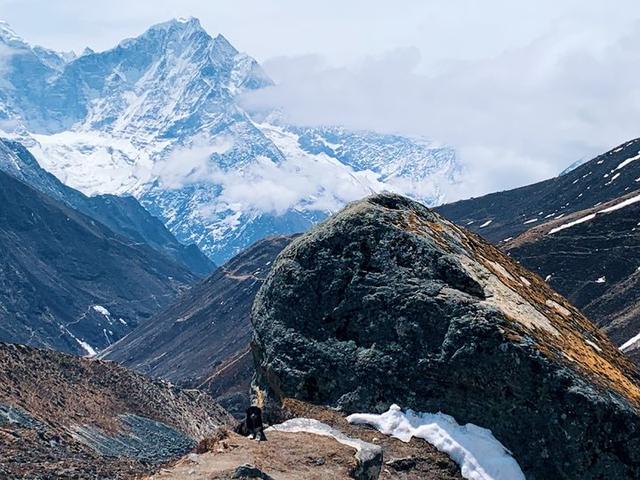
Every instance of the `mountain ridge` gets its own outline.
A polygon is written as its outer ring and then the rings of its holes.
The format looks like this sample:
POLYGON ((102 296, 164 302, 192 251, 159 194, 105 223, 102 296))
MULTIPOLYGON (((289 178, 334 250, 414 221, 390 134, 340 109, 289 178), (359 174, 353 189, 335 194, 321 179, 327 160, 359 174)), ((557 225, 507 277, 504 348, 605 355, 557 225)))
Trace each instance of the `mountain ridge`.
POLYGON ((301 231, 351 201, 373 192, 387 189, 411 193, 430 205, 442 201, 442 186, 452 182, 457 165, 453 150, 410 138, 322 128, 301 130, 297 127, 258 118, 240 100, 245 93, 274 84, 254 58, 237 51, 223 35, 210 36, 195 19, 166 21, 103 52, 87 52, 54 68, 46 64, 27 43, 9 57, 5 86, 0 85, 0 119, 16 125, 4 133, 26 144, 41 165, 66 184, 89 195, 104 194, 133 195, 184 244, 194 243, 218 265, 255 241, 270 234, 288 234, 301 231), (312 145, 315 140, 343 146, 320 151, 312 145), (24 89, 25 74, 29 76, 31 88, 24 89), (410 153, 413 169, 404 159, 410 153))
POLYGON ((254 297, 277 255, 292 238, 279 236, 262 239, 221 266, 207 278, 186 291, 170 305, 123 338, 100 353, 99 358, 117 362, 126 367, 156 378, 162 378, 178 385, 207 391, 231 413, 240 416, 244 414, 245 405, 249 403, 249 387, 253 373, 253 365, 249 349, 252 329, 250 321, 250 312, 254 297))

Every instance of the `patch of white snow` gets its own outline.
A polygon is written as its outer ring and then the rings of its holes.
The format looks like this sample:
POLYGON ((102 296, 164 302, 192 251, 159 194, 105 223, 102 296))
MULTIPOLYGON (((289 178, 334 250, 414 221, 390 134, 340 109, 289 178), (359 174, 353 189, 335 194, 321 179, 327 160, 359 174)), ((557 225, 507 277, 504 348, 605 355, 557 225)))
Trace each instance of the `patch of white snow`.
POLYGON ((91 308, 93 308, 93 310, 101 314, 106 317, 110 317, 111 313, 104 307, 100 305, 95 305, 91 308))
POLYGON ((461 473, 464 478, 471 480, 524 480, 525 477, 517 462, 506 448, 495 438, 490 430, 471 424, 459 425, 453 417, 442 413, 422 413, 408 410, 404 414, 398 405, 392 405, 387 412, 379 415, 358 413, 346 417, 350 423, 371 425, 384 434, 392 436, 404 442, 408 442, 414 437, 423 439, 451 457, 461 468, 461 473))
POLYGON ((553 234, 581 223, 592 220, 594 217, 595 219, 596 214, 594 213, 595 214, 590 214, 584 217, 582 217, 576 220, 562 225, 551 230, 550 230, 548 234, 553 234))
POLYGON ((614 170, 618 170, 625 167, 626 166, 632 162, 637 160, 640 159, 640 153, 639 151, 638 155, 629 158, 620 163, 614 170))
POLYGON ((640 333, 639 333, 628 340, 619 347, 619 350, 623 351, 627 349, 633 345, 640 340, 640 333))

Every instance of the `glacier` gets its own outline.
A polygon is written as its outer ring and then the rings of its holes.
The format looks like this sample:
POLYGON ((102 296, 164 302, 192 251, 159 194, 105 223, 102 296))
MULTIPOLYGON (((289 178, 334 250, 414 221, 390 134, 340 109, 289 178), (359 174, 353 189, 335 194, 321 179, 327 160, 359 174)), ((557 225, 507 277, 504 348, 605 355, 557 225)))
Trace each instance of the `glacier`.
POLYGON ((172 20, 153 26, 137 37, 126 39, 110 50, 97 52, 87 49, 80 55, 61 53, 27 43, 5 23, 0 23, 0 135, 23 143, 35 157, 38 163, 64 183, 88 195, 133 195, 184 244, 194 243, 218 265, 263 236, 304 231, 346 203, 373 192, 388 190, 409 195, 431 206, 443 202, 446 185, 454 183, 459 172, 454 150, 423 139, 366 131, 354 131, 338 126, 309 127, 287 124, 277 112, 252 112, 243 107, 242 94, 274 84, 255 59, 235 49, 223 35, 210 36, 195 18, 172 20))

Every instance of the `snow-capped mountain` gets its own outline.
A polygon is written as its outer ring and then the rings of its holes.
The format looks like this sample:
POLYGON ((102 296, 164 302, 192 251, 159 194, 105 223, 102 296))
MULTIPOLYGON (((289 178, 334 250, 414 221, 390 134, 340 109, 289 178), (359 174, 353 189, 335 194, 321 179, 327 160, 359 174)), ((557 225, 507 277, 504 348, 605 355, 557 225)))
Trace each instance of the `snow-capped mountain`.
POLYGON ((423 140, 336 128, 300 128, 277 121, 277 115, 255 117, 241 106, 242 93, 273 84, 256 60, 238 51, 221 35, 211 37, 194 18, 173 20, 152 27, 136 38, 124 40, 113 49, 98 53, 88 50, 79 56, 58 53, 29 45, 4 24, 0 24, 0 130, 26 144, 41 164, 65 183, 87 194, 133 194, 184 243, 196 243, 210 258, 220 263, 266 234, 300 232, 344 204, 377 190, 392 190, 408 194, 430 205, 443 201, 440 185, 453 181, 457 169, 454 152, 423 140))

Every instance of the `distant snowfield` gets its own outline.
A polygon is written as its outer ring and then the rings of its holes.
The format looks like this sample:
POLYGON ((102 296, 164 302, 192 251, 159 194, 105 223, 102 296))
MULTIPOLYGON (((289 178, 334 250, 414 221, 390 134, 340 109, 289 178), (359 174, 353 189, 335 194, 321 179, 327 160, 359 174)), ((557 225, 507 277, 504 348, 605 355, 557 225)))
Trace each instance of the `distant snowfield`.
POLYGON ((414 437, 423 439, 451 457, 461 468, 462 477, 471 480, 525 480, 525 477, 517 462, 506 448, 495 438, 490 430, 471 424, 459 425, 453 417, 440 413, 435 414, 414 412, 408 409, 404 414, 398 405, 393 404, 383 415, 359 413, 350 415, 347 419, 350 423, 371 425, 384 434, 392 436, 404 442, 408 442, 414 437))
POLYGON ((38 144, 28 147, 42 167, 52 173, 64 183, 88 195, 111 194, 120 195, 134 192, 151 179, 151 175, 154 162, 152 158, 161 152, 168 146, 170 142, 155 142, 143 145, 134 144, 131 140, 97 131, 86 130, 84 131, 66 131, 52 135, 30 134, 38 144))

